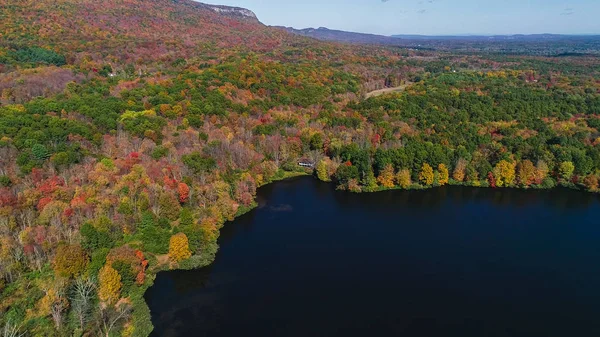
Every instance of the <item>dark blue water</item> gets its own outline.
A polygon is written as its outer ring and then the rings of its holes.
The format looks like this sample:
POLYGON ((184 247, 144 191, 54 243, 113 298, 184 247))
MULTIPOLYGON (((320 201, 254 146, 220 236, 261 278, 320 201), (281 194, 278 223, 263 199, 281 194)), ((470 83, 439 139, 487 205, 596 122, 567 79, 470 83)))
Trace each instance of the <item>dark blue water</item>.
POLYGON ((259 191, 260 208, 225 225, 219 240, 221 248, 213 265, 200 270, 163 272, 159 274, 153 287, 146 294, 157 336, 461 336, 545 336, 600 336, 600 196, 570 190, 534 191, 447 187, 423 191, 394 191, 359 195, 336 191, 331 186, 306 177, 266 186, 259 191))

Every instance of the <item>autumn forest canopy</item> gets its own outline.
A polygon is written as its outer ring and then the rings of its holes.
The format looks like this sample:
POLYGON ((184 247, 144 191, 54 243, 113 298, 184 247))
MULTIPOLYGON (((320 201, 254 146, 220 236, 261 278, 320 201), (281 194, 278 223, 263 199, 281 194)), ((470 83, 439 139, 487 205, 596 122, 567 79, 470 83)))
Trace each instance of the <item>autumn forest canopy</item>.
POLYGON ((160 270, 206 266, 215 258, 219 230, 225 222, 253 208, 257 187, 294 175, 309 174, 349 192, 373 192, 391 188, 416 189, 452 184, 496 188, 549 188, 560 186, 598 193, 600 173, 600 58, 586 54, 543 56, 482 50, 420 49, 398 46, 354 45, 319 41, 263 25, 253 17, 223 14, 210 7, 187 0, 0 0, 0 327, 4 330, 38 336, 147 336, 152 329, 149 312, 142 296, 160 270), (380 96, 368 93, 392 87, 380 96))

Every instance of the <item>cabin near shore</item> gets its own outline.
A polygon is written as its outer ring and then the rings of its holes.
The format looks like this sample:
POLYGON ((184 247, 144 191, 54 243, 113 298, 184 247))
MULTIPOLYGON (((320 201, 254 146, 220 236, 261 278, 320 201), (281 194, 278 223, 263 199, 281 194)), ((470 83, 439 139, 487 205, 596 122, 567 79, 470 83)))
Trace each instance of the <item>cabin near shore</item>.
POLYGON ((315 164, 314 161, 311 160, 306 158, 302 158, 298 160, 298 165, 303 167, 310 168, 314 168, 315 164))

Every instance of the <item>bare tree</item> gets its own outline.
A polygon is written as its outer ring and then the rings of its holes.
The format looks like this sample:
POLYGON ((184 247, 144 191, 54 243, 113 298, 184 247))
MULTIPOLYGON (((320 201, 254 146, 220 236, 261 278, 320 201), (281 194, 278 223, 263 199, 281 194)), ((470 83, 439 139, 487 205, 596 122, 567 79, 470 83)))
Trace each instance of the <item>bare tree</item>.
POLYGON ((253 161, 255 157, 255 153, 251 150, 245 147, 243 143, 237 142, 230 146, 230 152, 231 160, 236 168, 246 169, 250 166, 253 161))
POLYGON ((160 206, 159 199, 161 188, 158 184, 152 184, 146 187, 148 189, 150 193, 148 195, 150 200, 151 209, 155 216, 158 217, 160 216, 161 210, 160 206))
POLYGON ((313 163, 318 163, 324 156, 322 152, 318 150, 313 150, 309 152, 307 156, 312 162, 313 163))
POLYGON ((39 245, 34 245, 33 249, 33 253, 32 256, 28 259, 30 259, 31 263, 36 270, 41 271, 48 259, 47 255, 39 245))
POLYGON ((25 332, 20 332, 20 327, 15 324, 13 324, 9 321, 8 321, 0 332, 1 333, 1 337, 20 337, 25 335, 25 332))
POLYGON ((66 305, 64 301, 60 300, 58 300, 51 305, 51 315, 55 324, 56 329, 59 330, 61 329, 63 318, 63 314, 66 308, 66 305))
MULTIPOLYGON (((16 279, 13 273, 12 274, 13 269, 12 267, 17 263, 21 262, 25 263, 26 259, 25 255, 21 246, 17 246, 12 250, 11 255, 13 263, 12 262, 8 269, 9 273, 8 274, 10 282, 12 282, 16 279)), ((20 276, 20 272, 17 270, 15 270, 17 277, 20 276)))
POLYGON ((36 213, 33 209, 32 207, 27 207, 29 208, 24 209, 19 212, 19 218, 21 219, 21 223, 23 227, 30 227, 34 225, 35 223, 36 217, 36 213))
POLYGON ((288 158, 288 152, 283 138, 279 135, 275 135, 273 136, 269 136, 266 140, 265 151, 275 163, 279 169, 281 163, 286 161, 288 158))
POLYGON ((56 296, 51 304, 50 309, 51 316, 55 324, 56 330, 60 331, 63 322, 64 314, 69 304, 67 299, 65 295, 66 291, 67 283, 66 279, 58 278, 55 282, 46 289, 44 289, 48 295, 50 291, 54 291, 56 296))
POLYGON ((114 307, 106 306, 100 306, 101 312, 101 330, 105 337, 109 337, 110 334, 119 322, 127 319, 129 316, 132 310, 131 306, 127 303, 117 303, 114 307))
POLYGON ((84 278, 82 277, 76 279, 73 285, 72 292, 70 300, 71 300, 73 310, 79 322, 81 330, 83 330, 84 326, 88 320, 90 315, 91 303, 96 287, 95 283, 93 279, 88 277, 84 278))

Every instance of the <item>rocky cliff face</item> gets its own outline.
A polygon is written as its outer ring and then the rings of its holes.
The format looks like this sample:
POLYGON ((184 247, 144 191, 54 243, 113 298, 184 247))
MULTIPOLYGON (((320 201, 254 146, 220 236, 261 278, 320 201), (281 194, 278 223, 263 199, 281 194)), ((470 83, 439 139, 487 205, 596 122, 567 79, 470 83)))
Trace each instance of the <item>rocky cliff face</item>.
POLYGON ((243 8, 218 5, 214 5, 202 3, 200 3, 201 6, 213 11, 219 14, 237 19, 241 19, 254 21, 259 22, 259 21, 255 13, 250 10, 243 8))

